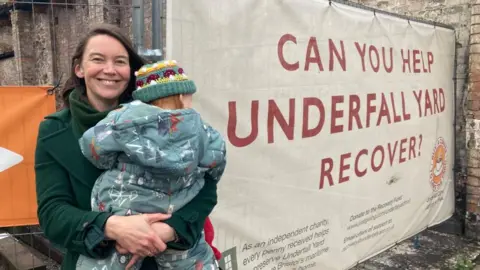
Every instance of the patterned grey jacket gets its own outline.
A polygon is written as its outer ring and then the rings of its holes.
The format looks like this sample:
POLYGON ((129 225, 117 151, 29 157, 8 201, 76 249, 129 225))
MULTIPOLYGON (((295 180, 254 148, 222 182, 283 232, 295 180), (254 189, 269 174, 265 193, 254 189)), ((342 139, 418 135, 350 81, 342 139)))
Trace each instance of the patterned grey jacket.
MULTIPOLYGON (((115 178, 122 173, 122 179, 131 179, 125 183, 121 183, 121 192, 125 194, 132 190, 136 190, 135 194, 152 194, 137 189, 147 189, 169 196, 153 196, 161 201, 149 202, 162 209, 144 209, 149 212, 153 211, 172 212, 164 207, 172 207, 171 202, 176 200, 175 210, 188 202, 196 195, 203 185, 205 172, 210 174, 214 180, 219 181, 225 169, 226 163, 226 149, 225 142, 220 134, 202 120, 200 114, 193 109, 166 110, 138 101, 134 101, 123 105, 118 109, 111 112, 95 126, 86 131, 79 140, 81 150, 86 158, 98 168, 107 170, 99 179, 105 184, 110 183, 115 186, 120 183, 114 179, 103 180, 102 177, 115 178), (177 194, 180 198, 175 198, 177 194)), ((103 187, 110 192, 111 187, 103 187)), ((130 209, 136 211, 141 211, 142 209, 130 209)))

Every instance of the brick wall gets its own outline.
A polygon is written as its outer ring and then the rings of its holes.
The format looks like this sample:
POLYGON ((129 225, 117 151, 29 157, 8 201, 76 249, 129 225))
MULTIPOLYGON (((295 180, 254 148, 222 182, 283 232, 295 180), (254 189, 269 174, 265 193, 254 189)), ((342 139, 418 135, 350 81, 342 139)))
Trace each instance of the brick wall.
POLYGON ((469 77, 469 82, 467 100, 467 112, 466 127, 467 131, 466 135, 467 145, 468 176, 467 181, 467 227, 467 234, 478 239, 480 238, 480 138, 480 49, 480 1, 474 0, 471 11, 472 19, 470 40, 469 77))

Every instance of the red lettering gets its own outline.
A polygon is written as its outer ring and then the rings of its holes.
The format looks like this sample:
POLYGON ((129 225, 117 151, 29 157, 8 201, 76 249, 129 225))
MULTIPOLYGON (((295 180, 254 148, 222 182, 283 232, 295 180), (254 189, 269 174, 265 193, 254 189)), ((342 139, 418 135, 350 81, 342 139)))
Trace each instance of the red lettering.
POLYGON ((375 112, 376 112, 376 108, 373 104, 372 106, 372 101, 375 101, 376 98, 376 94, 374 93, 369 93, 371 94, 367 94, 367 113, 366 118, 367 118, 366 122, 367 122, 366 126, 367 128, 370 127, 371 114, 375 112))
POLYGON ((294 36, 290 34, 284 34, 280 39, 277 46, 277 50, 278 58, 283 68, 287 70, 288 71, 293 71, 298 70, 299 66, 299 62, 298 61, 292 64, 288 63, 285 59, 284 57, 283 50, 285 43, 289 41, 294 42, 292 43, 297 44, 295 36, 294 36))
POLYGON ((384 162, 385 156, 384 150, 383 146, 379 145, 374 148, 371 159, 371 165, 372 169, 374 172, 378 172, 382 167, 384 162), (381 154, 381 159, 379 164, 377 165, 375 164, 376 154, 378 152, 382 153, 381 154))
POLYGON ((421 58, 422 62, 422 68, 424 73, 427 73, 428 72, 428 68, 427 70, 425 63, 426 64, 424 60, 423 53, 423 51, 420 51, 421 58))
POLYGON ((353 126, 353 120, 355 119, 356 124, 358 129, 363 129, 359 114, 360 106, 360 98, 356 95, 352 95, 350 96, 349 105, 349 112, 348 131, 352 130, 353 126))
POLYGON ((390 64, 391 65, 387 66, 386 61, 386 56, 385 49, 383 46, 382 49, 383 61, 384 67, 387 73, 391 73, 393 69, 393 49, 394 48, 390 47, 390 64))
POLYGON ((369 47, 369 52, 370 62, 372 69, 374 72, 378 72, 379 70, 380 64, 379 59, 379 55, 378 51, 375 46, 371 45, 369 47), (372 55, 372 51, 375 55, 376 61, 375 65, 373 62, 374 57, 372 55))
POLYGON ((346 62, 344 45, 343 41, 340 41, 341 51, 341 56, 339 53, 332 39, 329 39, 329 51, 330 55, 329 64, 329 70, 332 71, 334 70, 334 65, 333 54, 335 54, 336 58, 342 69, 344 72, 346 69, 346 62))
POLYGON ((308 98, 304 98, 303 105, 303 119, 302 138, 306 138, 315 136, 320 133, 323 127, 325 120, 325 109, 323 103, 320 99, 312 97, 308 98), (309 110, 310 106, 314 106, 318 109, 319 113, 319 120, 317 124, 314 128, 310 129, 309 130, 308 124, 309 114, 310 116, 309 110))
POLYGON ((295 116, 295 99, 289 99, 289 119, 288 124, 283 115, 280 111, 275 101, 270 99, 268 105, 267 127, 268 139, 268 143, 274 143, 274 133, 273 129, 274 121, 275 118, 282 129, 284 133, 289 140, 293 140, 294 136, 295 116))
POLYGON ((410 50, 407 50, 406 57, 404 55, 404 51, 402 48, 401 53, 401 55, 403 64, 403 68, 402 69, 404 74, 406 71, 407 66, 408 68, 408 72, 411 72, 410 61, 410 50))
POLYGON ((416 100, 417 102, 419 114, 419 117, 422 117, 421 110, 421 104, 422 90, 419 90, 418 96, 417 93, 415 90, 413 92, 416 100))
POLYGON ((390 94, 392 106, 393 115, 394 123, 400 122, 402 120, 400 115, 397 115, 396 112, 394 97, 394 93, 392 91, 390 94))
POLYGON ((340 156, 340 164, 339 179, 339 183, 341 183, 349 181, 349 176, 345 176, 343 175, 344 171, 349 169, 350 168, 350 164, 345 164, 345 160, 350 158, 351 157, 351 153, 347 153, 340 156))
POLYGON ((412 154, 414 159, 415 157, 416 159, 416 151, 415 147, 416 143, 416 138, 412 136, 411 138, 410 136, 409 151, 409 160, 412 159, 412 154))
POLYGON ((387 119, 387 123, 390 124, 391 122, 390 115, 389 113, 387 104, 386 99, 384 93, 382 93, 381 107, 380 110, 379 115, 377 121, 377 126, 379 126, 381 122, 383 117, 386 117, 387 119))
POLYGON ((432 109, 432 107, 429 95, 429 91, 427 89, 425 92, 425 109, 424 111, 425 115, 423 116, 427 116, 427 110, 429 110, 431 116, 433 114, 432 109))
POLYGON ((251 129, 250 133, 247 137, 241 138, 236 135, 237 124, 237 120, 236 101, 230 101, 228 105, 229 105, 229 114, 227 128, 227 136, 231 144, 237 147, 244 147, 252 143, 257 138, 258 134, 258 118, 259 104, 258 100, 254 100, 251 104, 251 129))
POLYGON ((327 181, 330 187, 337 183, 340 184, 350 181, 350 175, 354 174, 349 170, 353 169, 356 177, 360 178, 365 176, 368 171, 379 172, 383 167, 385 165, 393 167, 398 160, 398 165, 399 164, 416 157, 415 142, 415 137, 410 137, 390 142, 386 145, 376 145, 370 155, 368 149, 362 149, 356 154, 348 152, 340 155, 339 158, 339 164, 334 164, 333 158, 323 158, 321 162, 320 189, 324 187, 327 181), (332 175, 338 175, 338 181, 333 179, 332 175), (408 159, 406 158, 407 146, 409 154, 408 159), (351 156, 355 156, 354 163, 351 156), (362 159, 362 155, 367 158, 362 159), (388 151, 388 157, 386 152, 386 151, 388 151))
POLYGON ((440 96, 439 102, 440 106, 440 110, 442 113, 445 109, 445 99, 444 92, 443 88, 439 88, 439 98, 440 96))
POLYGON ((333 168, 333 160, 330 158, 324 158, 321 163, 321 167, 320 180, 319 189, 323 189, 324 185, 325 177, 326 179, 327 177, 329 186, 333 186, 334 185, 333 180, 331 174, 331 172, 333 168), (327 167, 328 164, 328 169, 327 167))
POLYGON ((410 119, 411 117, 410 113, 406 112, 406 104, 405 99, 404 92, 401 92, 402 102, 402 110, 403 120, 406 121, 410 119))
POLYGON ((356 176, 358 177, 362 177, 367 173, 367 169, 366 168, 362 171, 359 170, 358 166, 359 160, 362 155, 368 155, 368 150, 364 149, 362 149, 358 154, 356 157, 355 162, 355 168, 354 168, 356 176))
POLYGON ((427 54, 428 64, 428 69, 431 74, 431 66, 434 62, 434 57, 432 52, 428 52, 427 54))
POLYGON ((341 96, 332 96, 331 123, 331 132, 332 134, 342 132, 343 130, 343 125, 338 125, 336 124, 336 120, 343 117, 343 110, 337 110, 337 103, 343 103, 345 97, 341 96))
POLYGON ((392 143, 388 143, 388 148, 389 156, 390 166, 393 166, 394 157, 396 152, 397 144, 398 146, 398 141, 395 141, 395 143, 392 151, 391 144, 392 143))
POLYGON ((304 70, 307 71, 309 70, 310 63, 316 63, 320 71, 324 71, 320 56, 316 39, 315 37, 310 37, 310 39, 307 48, 305 63, 304 70), (311 56, 311 55, 313 51, 314 56, 311 56))
POLYGON ((414 51, 413 49, 413 67, 414 73, 420 73, 420 68, 418 68, 417 64, 420 64, 420 59, 418 57, 418 53, 419 55, 420 51, 415 49, 414 51))
POLYGON ((404 144, 407 142, 407 139, 405 138, 400 141, 400 148, 399 159, 399 163, 402 163, 406 161, 405 157, 402 155, 406 152, 406 148, 404 144))
POLYGON ((364 43, 362 48, 361 49, 359 43, 357 42, 355 42, 355 45, 358 52, 360 56, 362 61, 361 60, 362 64, 362 69, 364 72, 366 71, 365 66, 365 60, 366 46, 364 43))
POLYGON ((436 89, 434 87, 433 92, 433 98, 434 104, 433 108, 434 114, 436 114, 440 112, 440 110, 438 106, 438 94, 436 89))

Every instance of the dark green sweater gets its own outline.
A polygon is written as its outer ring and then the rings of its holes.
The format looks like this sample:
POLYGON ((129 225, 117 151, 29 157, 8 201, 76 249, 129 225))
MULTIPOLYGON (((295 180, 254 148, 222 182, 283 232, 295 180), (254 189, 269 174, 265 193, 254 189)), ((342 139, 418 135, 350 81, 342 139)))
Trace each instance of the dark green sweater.
MULTIPOLYGON (((35 156, 35 168, 39 224, 49 240, 64 247, 67 251, 61 269, 74 269, 79 254, 97 258, 104 258, 113 244, 105 245, 103 229, 110 213, 91 212, 90 199, 91 191, 96 180, 102 172, 92 165, 82 154, 78 143, 78 139, 82 132, 94 125, 107 114, 100 113, 76 97, 70 104, 70 109, 66 109, 48 116, 40 125, 35 156)), ((175 213, 165 222, 175 229, 180 239, 178 243, 168 243, 169 248, 180 249, 190 249, 201 235, 205 220, 217 203, 216 181, 205 181, 205 186, 191 202, 175 213)))

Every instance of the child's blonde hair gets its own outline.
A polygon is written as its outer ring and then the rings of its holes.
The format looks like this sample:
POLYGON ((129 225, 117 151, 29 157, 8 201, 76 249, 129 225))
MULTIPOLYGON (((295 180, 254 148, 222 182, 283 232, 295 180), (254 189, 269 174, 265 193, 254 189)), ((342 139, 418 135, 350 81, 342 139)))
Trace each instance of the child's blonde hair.
POLYGON ((173 95, 157 99, 152 101, 151 104, 160 108, 165 109, 170 109, 174 110, 179 109, 183 109, 184 105, 179 94, 175 95, 173 95))

